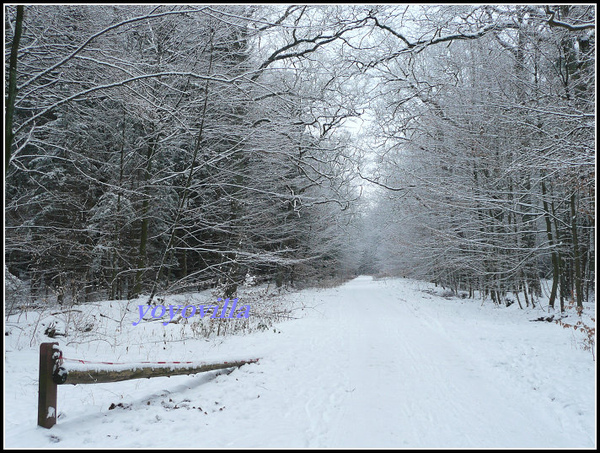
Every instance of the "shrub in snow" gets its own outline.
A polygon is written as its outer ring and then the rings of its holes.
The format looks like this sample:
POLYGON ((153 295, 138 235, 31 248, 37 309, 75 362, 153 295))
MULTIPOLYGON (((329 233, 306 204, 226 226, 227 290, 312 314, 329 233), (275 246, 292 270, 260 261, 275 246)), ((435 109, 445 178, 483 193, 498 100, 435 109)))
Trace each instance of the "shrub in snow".
POLYGON ((6 315, 9 316, 15 313, 16 309, 27 302, 29 293, 27 284, 11 273, 5 265, 5 305, 6 315))
POLYGON ((245 277, 245 279, 243 285, 246 286, 254 286, 258 283, 257 282, 256 276, 252 275, 248 272, 245 277))

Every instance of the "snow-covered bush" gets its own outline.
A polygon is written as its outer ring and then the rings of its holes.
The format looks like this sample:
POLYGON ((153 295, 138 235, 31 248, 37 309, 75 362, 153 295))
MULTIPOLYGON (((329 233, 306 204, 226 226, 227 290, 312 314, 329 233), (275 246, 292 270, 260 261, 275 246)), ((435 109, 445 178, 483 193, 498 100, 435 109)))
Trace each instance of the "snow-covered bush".
POLYGON ((17 311, 19 307, 23 305, 27 302, 29 294, 29 289, 27 284, 11 273, 5 265, 5 306, 6 316, 9 316, 17 311))

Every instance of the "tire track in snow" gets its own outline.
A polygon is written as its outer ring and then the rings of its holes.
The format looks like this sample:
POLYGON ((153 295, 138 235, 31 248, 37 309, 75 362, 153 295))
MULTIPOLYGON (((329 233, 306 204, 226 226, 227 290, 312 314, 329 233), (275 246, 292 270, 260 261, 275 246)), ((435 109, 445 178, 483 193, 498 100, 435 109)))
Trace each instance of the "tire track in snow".
POLYGON ((468 355, 445 332, 440 322, 419 309, 420 295, 414 291, 409 292, 408 302, 381 283, 362 277, 344 285, 335 297, 324 296, 321 335, 311 339, 310 347, 317 365, 312 392, 305 406, 306 416, 310 419, 307 447, 564 447, 560 426, 552 429, 556 420, 546 414, 544 409, 529 407, 511 386, 496 379, 494 370, 481 364, 476 357, 468 355))

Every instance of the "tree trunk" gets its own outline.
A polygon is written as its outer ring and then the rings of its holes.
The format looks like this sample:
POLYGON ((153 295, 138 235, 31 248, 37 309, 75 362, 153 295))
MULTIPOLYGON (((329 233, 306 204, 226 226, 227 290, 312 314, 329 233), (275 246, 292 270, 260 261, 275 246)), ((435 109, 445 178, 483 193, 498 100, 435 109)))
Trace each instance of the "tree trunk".
POLYGON ((24 15, 24 6, 18 4, 16 13, 15 32, 11 46, 11 51, 9 63, 9 78, 5 117, 5 175, 8 170, 11 154, 12 145, 14 136, 12 126, 13 124, 14 110, 17 92, 17 74, 18 52, 22 31, 22 27, 24 15))
POLYGON ((579 250, 579 246, 577 229, 576 202, 575 194, 572 194, 570 202, 571 206, 571 223, 573 247, 574 275, 574 281, 575 287, 577 308, 582 310, 583 306, 582 302, 583 300, 582 283, 581 264, 579 250))
MULTIPOLYGON (((142 285, 142 279, 147 262, 146 257, 146 252, 148 235, 149 219, 148 214, 150 194, 146 194, 142 206, 141 218, 142 218, 140 234, 140 244, 137 263, 137 270, 135 278, 135 282, 132 294, 132 297, 136 297, 140 294, 142 285)), ((147 160, 144 180, 145 184, 149 181, 152 168, 152 159, 155 151, 156 143, 153 142, 148 145, 147 160)))
POLYGON ((547 190, 546 189, 545 183, 542 179, 541 185, 543 200, 543 205, 548 241, 549 245, 552 250, 551 254, 551 258, 553 273, 553 279, 550 297, 549 298, 549 306, 554 309, 554 305, 557 293, 558 284, 560 276, 559 275, 559 270, 558 257, 556 251, 553 249, 554 243, 552 232, 552 226, 550 216, 548 203, 546 197, 547 190))

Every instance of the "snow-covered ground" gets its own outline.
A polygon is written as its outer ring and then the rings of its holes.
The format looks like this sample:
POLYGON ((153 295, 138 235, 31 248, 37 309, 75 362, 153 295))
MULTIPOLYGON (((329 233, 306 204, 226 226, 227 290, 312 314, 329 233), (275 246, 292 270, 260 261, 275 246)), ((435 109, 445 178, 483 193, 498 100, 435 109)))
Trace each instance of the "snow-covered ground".
MULTIPOLYGON (((105 384, 58 387, 58 423, 49 430, 36 426, 38 355, 41 327, 34 312, 9 320, 5 339, 5 446, 37 448, 106 448, 129 447, 157 448, 306 447, 527 447, 588 448, 596 446, 595 364, 591 352, 581 349, 582 333, 547 322, 529 322, 547 314, 540 310, 498 307, 487 301, 440 297, 430 285, 403 279, 376 280, 362 276, 337 288, 306 290, 286 296, 298 319, 279 322, 268 329, 247 334, 188 340, 182 325, 143 321, 139 326, 132 326, 139 318, 135 311, 125 312, 117 302, 105 303, 104 315, 113 317, 113 324, 103 324, 105 331, 86 341, 84 337, 58 340, 64 356, 95 361, 186 360, 225 360, 260 357, 260 362, 226 372, 214 371, 195 375, 144 379, 105 384)), ((573 313, 565 321, 575 324, 577 316, 573 313)))

